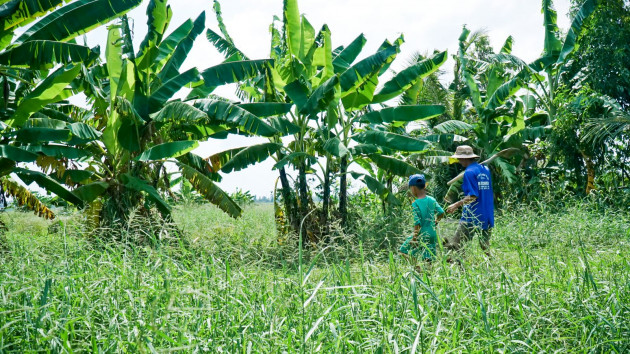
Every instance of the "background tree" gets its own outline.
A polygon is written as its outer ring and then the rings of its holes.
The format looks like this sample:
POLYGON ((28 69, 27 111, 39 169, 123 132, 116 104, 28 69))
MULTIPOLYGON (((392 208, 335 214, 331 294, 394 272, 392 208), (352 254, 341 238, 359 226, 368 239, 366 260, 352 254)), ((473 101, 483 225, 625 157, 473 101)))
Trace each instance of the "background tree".
POLYGON ((71 160, 86 156, 83 152, 75 147, 78 143, 94 136, 94 131, 84 123, 70 121, 68 114, 74 109, 63 101, 78 92, 77 77, 81 75, 81 68, 78 63, 90 64, 99 57, 100 49, 77 44, 74 38, 118 17, 140 4, 140 0, 88 0, 73 1, 62 7, 64 0, 48 1, 12 1, 3 3, 0 17, 3 26, 0 32, 0 80, 2 84, 2 103, 0 107, 0 129, 2 136, 0 143, 0 194, 5 193, 15 198, 18 203, 32 209, 39 215, 46 218, 53 218, 55 214, 10 175, 13 171, 17 178, 28 184, 35 182, 41 187, 78 206, 83 206, 83 201, 62 185, 78 176, 71 160), (58 172, 50 176, 44 173, 27 169, 23 163, 34 163, 46 173, 54 169, 58 172), (27 31, 22 29, 28 25, 27 31), (22 33, 14 39, 18 32, 22 33))
MULTIPOLYGON (((630 40, 630 2, 622 0, 603 0, 591 16, 586 19, 583 30, 576 40, 577 46, 571 67, 571 76, 575 75, 577 80, 587 84, 595 91, 613 98, 626 110, 630 108, 630 51, 628 47, 630 40)), ((584 0, 572 0, 573 7, 571 13, 577 13, 584 0)))

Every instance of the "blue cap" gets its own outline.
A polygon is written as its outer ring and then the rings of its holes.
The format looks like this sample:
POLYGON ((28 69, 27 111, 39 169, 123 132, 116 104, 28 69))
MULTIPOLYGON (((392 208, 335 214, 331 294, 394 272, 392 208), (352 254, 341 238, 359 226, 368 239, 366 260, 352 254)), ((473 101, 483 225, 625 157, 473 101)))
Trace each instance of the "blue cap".
POLYGON ((409 186, 416 186, 420 188, 424 188, 426 184, 426 180, 424 175, 422 174, 415 174, 409 177, 409 186))

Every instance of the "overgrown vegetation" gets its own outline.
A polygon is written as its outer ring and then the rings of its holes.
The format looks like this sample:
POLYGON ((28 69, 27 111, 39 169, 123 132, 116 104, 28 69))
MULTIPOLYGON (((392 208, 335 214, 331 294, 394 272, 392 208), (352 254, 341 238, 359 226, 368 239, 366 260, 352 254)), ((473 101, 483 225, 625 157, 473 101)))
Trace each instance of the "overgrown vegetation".
MULTIPOLYGON (((535 207, 520 207, 499 217, 493 238, 493 260, 485 259, 476 243, 471 243, 463 267, 447 264, 443 260, 419 274, 392 253, 403 235, 397 235, 391 244, 382 241, 390 235, 381 234, 383 221, 371 221, 355 238, 337 239, 330 249, 304 252, 301 264, 294 244, 278 244, 271 205, 246 208, 243 218, 232 220, 215 207, 198 205, 192 214, 188 206, 176 207, 174 215, 187 240, 186 245, 164 243, 157 247, 126 246, 120 243, 94 244, 81 237, 81 224, 72 218, 63 220, 55 232, 47 232, 51 223, 19 212, 3 216, 11 231, 7 234, 10 255, 0 258, 1 288, 0 315, 0 347, 2 351, 70 350, 81 351, 223 350, 228 352, 277 350, 282 351, 434 351, 552 351, 564 348, 600 352, 624 352, 630 350, 630 219, 627 213, 596 210, 596 204, 572 203, 554 211, 547 202, 535 207)), ((438 229, 441 236, 449 233, 454 225, 447 222, 438 229)))

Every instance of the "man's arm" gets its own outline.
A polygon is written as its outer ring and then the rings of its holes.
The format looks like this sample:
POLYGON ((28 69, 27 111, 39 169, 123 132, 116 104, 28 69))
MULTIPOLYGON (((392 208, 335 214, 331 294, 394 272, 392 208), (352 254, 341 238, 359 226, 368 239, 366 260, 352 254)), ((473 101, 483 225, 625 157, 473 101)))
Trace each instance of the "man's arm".
POLYGON ((474 202, 477 198, 478 197, 471 195, 465 197, 461 200, 448 206, 446 210, 447 213, 452 213, 454 212, 461 207, 468 204, 474 202))

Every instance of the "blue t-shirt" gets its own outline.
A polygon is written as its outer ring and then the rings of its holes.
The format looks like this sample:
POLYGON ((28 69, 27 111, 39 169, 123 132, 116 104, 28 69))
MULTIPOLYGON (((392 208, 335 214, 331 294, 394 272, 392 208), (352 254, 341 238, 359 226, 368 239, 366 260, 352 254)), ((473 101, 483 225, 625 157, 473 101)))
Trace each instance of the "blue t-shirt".
POLYGON ((461 221, 472 223, 479 226, 484 230, 494 226, 494 202, 491 175, 487 167, 475 162, 466 168, 463 179, 462 189, 465 196, 474 196, 477 198, 474 202, 464 206, 461 221))

